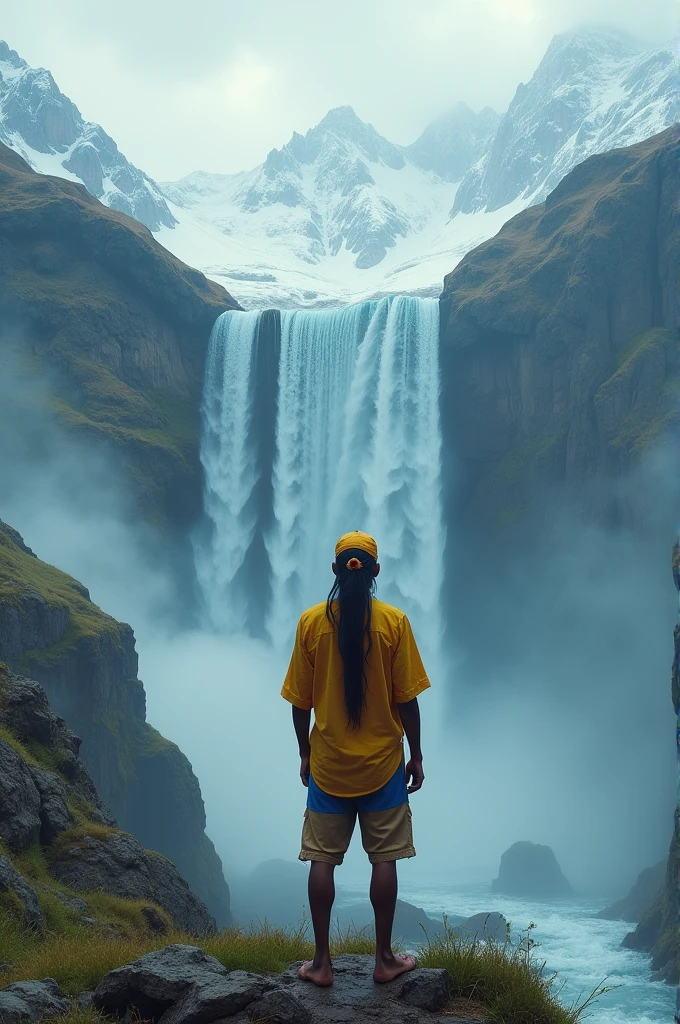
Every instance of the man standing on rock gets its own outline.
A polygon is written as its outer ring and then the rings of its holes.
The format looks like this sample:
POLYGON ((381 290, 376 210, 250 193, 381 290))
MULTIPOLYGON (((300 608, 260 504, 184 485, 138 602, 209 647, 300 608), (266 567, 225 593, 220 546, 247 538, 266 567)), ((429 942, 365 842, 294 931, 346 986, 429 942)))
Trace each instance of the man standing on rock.
POLYGON ((374 981, 387 982, 417 966, 414 956, 393 954, 391 943, 397 892, 396 860, 415 856, 408 795, 420 789, 423 783, 418 695, 430 686, 407 616, 396 608, 374 598, 375 582, 380 570, 376 540, 357 530, 337 541, 332 569, 336 579, 326 602, 305 610, 299 621, 293 652, 281 695, 293 705, 293 720, 301 759, 300 776, 308 791, 299 859, 311 861, 308 893, 316 946, 314 960, 301 965, 298 977, 324 987, 333 983, 333 973, 329 947, 329 926, 335 893, 334 870, 344 859, 358 815, 363 845, 372 865, 370 896, 375 915, 376 951, 374 981), (404 765, 403 734, 409 742, 410 760, 404 765), (311 709, 316 721, 310 735, 311 709))

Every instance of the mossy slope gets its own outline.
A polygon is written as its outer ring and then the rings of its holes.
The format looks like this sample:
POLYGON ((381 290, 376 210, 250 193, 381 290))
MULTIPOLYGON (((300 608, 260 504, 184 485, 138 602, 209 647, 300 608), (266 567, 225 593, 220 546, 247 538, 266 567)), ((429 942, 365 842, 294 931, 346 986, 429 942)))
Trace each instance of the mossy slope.
POLYGON ((229 293, 168 253, 140 223, 99 203, 81 185, 35 173, 13 152, 0 144, 0 313, 4 327, 0 334, 0 366, 7 377, 11 373, 37 416, 47 406, 59 423, 82 438, 108 446, 132 473, 134 494, 145 517, 163 527, 184 525, 196 515, 200 500, 197 448, 197 422, 204 357, 212 324, 219 313, 239 306, 229 293))

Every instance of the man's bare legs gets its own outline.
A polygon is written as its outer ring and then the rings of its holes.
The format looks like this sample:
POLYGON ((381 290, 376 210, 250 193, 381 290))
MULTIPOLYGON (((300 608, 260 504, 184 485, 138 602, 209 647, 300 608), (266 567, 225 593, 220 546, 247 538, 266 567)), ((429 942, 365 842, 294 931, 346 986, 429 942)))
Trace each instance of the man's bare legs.
MULTIPOLYGON (((401 974, 414 969, 416 962, 413 956, 393 953, 391 944, 393 923, 397 894, 397 874, 395 861, 374 863, 370 888, 370 899, 375 913, 376 961, 373 979, 377 982, 387 982, 401 974)), ((334 874, 334 865, 318 861, 311 863, 308 887, 308 894, 316 947, 314 960, 305 962, 298 970, 298 977, 324 987, 333 983, 333 975, 329 944, 330 918, 335 895, 334 874)))
POLYGON ((373 865, 370 893, 370 898, 375 914, 376 950, 376 963, 373 977, 376 982, 387 982, 401 974, 414 969, 416 965, 415 957, 401 954, 395 955, 392 950, 392 931, 397 895, 397 878, 396 861, 385 861, 373 865))
POLYGON ((333 981, 333 975, 329 945, 330 916, 335 896, 334 873, 335 865, 319 861, 311 862, 308 885, 308 896, 316 946, 314 960, 305 962, 298 970, 298 977, 323 987, 331 985, 333 981))

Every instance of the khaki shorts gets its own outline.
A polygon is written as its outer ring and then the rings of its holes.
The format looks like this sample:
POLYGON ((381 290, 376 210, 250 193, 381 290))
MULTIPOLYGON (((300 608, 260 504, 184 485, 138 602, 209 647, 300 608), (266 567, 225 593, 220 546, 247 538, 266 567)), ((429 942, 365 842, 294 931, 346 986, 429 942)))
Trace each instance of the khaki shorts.
POLYGON ((338 814, 317 812, 309 809, 305 810, 302 834, 302 846, 299 859, 305 861, 319 861, 337 865, 342 863, 350 842, 358 815, 363 845, 371 864, 414 857, 416 853, 413 843, 411 810, 407 801, 395 807, 377 811, 356 811, 338 814))

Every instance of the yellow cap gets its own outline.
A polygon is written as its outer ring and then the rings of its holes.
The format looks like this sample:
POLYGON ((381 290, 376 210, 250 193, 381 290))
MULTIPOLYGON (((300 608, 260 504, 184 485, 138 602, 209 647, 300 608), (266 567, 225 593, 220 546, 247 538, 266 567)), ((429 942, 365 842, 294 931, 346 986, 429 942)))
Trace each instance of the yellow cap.
POLYGON ((377 544, 374 538, 368 534, 358 530, 346 534, 341 537, 336 544, 335 549, 335 553, 336 557, 344 551, 351 549, 358 549, 365 552, 377 560, 378 554, 377 544))

